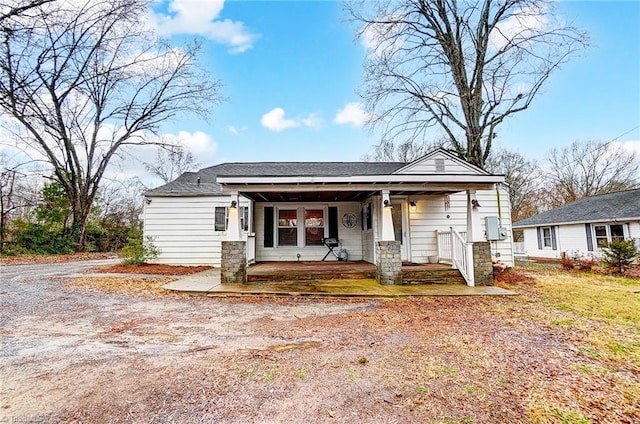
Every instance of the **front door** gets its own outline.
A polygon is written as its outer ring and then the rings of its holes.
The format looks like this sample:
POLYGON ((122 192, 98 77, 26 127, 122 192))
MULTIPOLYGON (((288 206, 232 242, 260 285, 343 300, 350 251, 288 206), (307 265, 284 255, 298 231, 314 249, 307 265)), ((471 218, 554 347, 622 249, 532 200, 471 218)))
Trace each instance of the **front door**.
POLYGON ((407 230, 406 232, 407 224, 406 209, 405 202, 397 201, 392 202, 392 217, 395 236, 395 240, 401 242, 401 258, 404 262, 408 260, 408 251, 407 244, 408 246, 407 230))

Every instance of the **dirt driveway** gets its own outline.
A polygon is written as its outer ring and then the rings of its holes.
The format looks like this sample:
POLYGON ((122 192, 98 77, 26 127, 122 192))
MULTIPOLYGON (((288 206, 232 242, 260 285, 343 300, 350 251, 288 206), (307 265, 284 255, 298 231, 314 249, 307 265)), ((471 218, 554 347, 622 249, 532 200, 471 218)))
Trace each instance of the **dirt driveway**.
MULTIPOLYGON (((587 361, 567 338, 529 320, 509 320, 503 311, 515 307, 517 300, 492 298, 433 298, 418 300, 363 301, 296 299, 229 299, 193 297, 122 295, 64 285, 64 277, 83 272, 98 262, 2 267, 0 295, 2 300, 0 422, 194 422, 257 423, 338 422, 342 423, 413 422, 531 422, 537 411, 557 410, 563 416, 587 414, 578 395, 590 402, 612 397, 606 379, 583 377, 577 383, 571 371, 573 365, 587 361)), ((608 422, 632 422, 623 412, 608 411, 593 413, 608 422)))

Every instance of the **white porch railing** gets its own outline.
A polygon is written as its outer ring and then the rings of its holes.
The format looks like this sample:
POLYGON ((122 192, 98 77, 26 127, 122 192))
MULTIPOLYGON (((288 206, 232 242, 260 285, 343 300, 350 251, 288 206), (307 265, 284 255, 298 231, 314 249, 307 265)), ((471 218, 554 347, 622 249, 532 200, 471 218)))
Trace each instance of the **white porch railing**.
POLYGON ((255 261, 255 251, 256 253, 255 244, 255 234, 249 234, 248 236, 247 234, 246 254, 247 264, 249 265, 254 263, 255 261))
POLYGON ((466 232, 459 233, 454 229, 450 227, 450 231, 436 231, 437 249, 440 262, 450 263, 454 269, 458 269, 461 274, 469 286, 474 286, 473 258, 472 243, 466 243, 466 232))

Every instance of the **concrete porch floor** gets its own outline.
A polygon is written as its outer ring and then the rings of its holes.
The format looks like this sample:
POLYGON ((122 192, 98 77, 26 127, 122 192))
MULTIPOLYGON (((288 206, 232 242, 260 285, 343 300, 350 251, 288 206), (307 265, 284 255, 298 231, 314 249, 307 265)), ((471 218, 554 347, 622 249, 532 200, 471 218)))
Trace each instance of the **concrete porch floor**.
POLYGON ((220 269, 213 269, 185 277, 181 279, 167 284, 163 287, 169 290, 194 294, 200 294, 212 296, 292 296, 327 297, 338 297, 387 298, 414 296, 465 296, 488 295, 514 295, 514 292, 493 286, 470 287, 460 284, 436 284, 414 285, 383 286, 373 279, 333 279, 279 282, 267 282, 236 284, 220 284, 220 269))

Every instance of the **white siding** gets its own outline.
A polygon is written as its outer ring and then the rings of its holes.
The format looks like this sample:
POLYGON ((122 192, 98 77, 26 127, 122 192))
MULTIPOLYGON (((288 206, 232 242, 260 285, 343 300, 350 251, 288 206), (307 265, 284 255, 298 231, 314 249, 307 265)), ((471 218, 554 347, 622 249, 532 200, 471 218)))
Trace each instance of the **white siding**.
MULTIPOLYGON (((592 254, 597 257, 600 255, 600 250, 595 247, 595 237, 593 233, 593 227, 596 225, 608 225, 613 223, 608 222, 606 223, 591 223, 592 239, 595 250, 590 252, 588 248, 586 231, 584 223, 560 225, 556 227, 557 249, 545 248, 540 249, 538 246, 537 227, 523 229, 525 247, 527 256, 532 257, 555 259, 561 258, 562 252, 566 252, 571 255, 576 254, 581 255, 592 254)), ((640 239, 640 221, 625 222, 625 236, 634 239, 640 239)))
POLYGON ((398 174, 436 174, 440 175, 445 174, 462 174, 473 175, 480 174, 480 172, 469 165, 461 161, 455 160, 443 153, 436 152, 436 153, 429 155, 423 159, 410 165, 398 174), (442 163, 444 160, 444 170, 438 168, 437 163, 438 162, 442 163))
MULTIPOLYGON (((230 197, 223 196, 211 197, 149 197, 151 203, 145 205, 144 216, 144 237, 151 237, 155 246, 159 249, 160 254, 156 262, 165 264, 180 265, 207 265, 220 266, 221 250, 221 241, 226 239, 226 232, 214 231, 214 211, 216 206, 226 207, 230 206, 230 197)), ((245 199, 241 199, 240 205, 249 207, 249 202, 245 199)), ((247 234, 243 232, 245 240, 247 234)))
MULTIPOLYGON (((350 203, 330 204, 312 203, 301 205, 293 203, 255 203, 255 209, 256 261, 298 261, 297 254, 300 254, 300 260, 305 261, 321 260, 329 250, 323 246, 304 246, 303 238, 300 232, 302 227, 298 227, 299 246, 264 247, 264 206, 273 206, 276 218, 278 208, 287 209, 299 209, 298 216, 303 216, 304 209, 314 209, 323 208, 325 212, 325 236, 328 236, 328 216, 327 211, 329 206, 338 206, 338 237, 342 243, 342 247, 348 251, 349 260, 358 261, 363 259, 363 253, 362 234, 360 222, 360 203, 350 203), (347 213, 353 213, 359 219, 356 227, 349 229, 342 225, 342 216, 347 213)), ((335 256, 331 255, 326 260, 335 260, 335 256)), ((277 237, 274 232, 274 241, 277 245, 277 237)), ((333 250, 338 254, 339 248, 333 250)))
MULTIPOLYGON (((451 226, 459 232, 466 231, 467 215, 467 204, 466 191, 450 195, 450 208, 445 211, 444 196, 440 195, 408 196, 410 200, 416 202, 416 211, 409 210, 410 230, 410 241, 411 261, 418 263, 426 263, 428 256, 437 255, 436 230, 448 231, 451 226)), ((501 220, 502 224, 509 231, 506 240, 491 242, 492 251, 495 256, 499 252, 500 261, 513 267, 512 236, 511 232, 510 205, 507 192, 504 188, 500 188, 501 220)), ((484 216, 500 216, 498 212, 498 195, 495 190, 480 190, 475 194, 481 206, 480 211, 482 231, 484 234, 484 216)))

